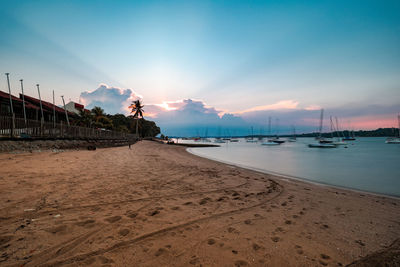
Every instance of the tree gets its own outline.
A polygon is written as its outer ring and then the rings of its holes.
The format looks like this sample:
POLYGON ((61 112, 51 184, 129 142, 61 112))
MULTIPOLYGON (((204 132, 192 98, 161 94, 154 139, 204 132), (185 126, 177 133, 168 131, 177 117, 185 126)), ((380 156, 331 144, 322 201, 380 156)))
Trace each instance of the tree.
POLYGON ((133 101, 131 105, 128 107, 131 109, 131 113, 135 114, 133 116, 136 120, 136 135, 139 136, 138 132, 139 120, 140 117, 143 118, 143 111, 144 113, 143 107, 144 107, 139 99, 134 101, 133 101))
POLYGON ((104 111, 101 107, 96 106, 92 108, 91 112, 93 115, 95 120, 97 121, 99 117, 105 116, 105 112, 104 111))
POLYGON ((93 117, 91 113, 86 110, 83 109, 79 111, 79 117, 76 118, 74 122, 74 124, 82 127, 91 127, 93 122, 93 117))

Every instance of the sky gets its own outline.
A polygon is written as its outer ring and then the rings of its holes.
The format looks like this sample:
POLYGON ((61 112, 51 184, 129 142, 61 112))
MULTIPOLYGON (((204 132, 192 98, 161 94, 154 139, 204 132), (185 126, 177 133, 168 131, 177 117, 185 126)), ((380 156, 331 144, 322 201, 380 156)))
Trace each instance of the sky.
MULTIPOLYGON (((2 0, 0 12, 0 73, 10 72, 12 94, 19 95, 19 79, 23 78, 26 94, 37 96, 35 84, 40 84, 42 98, 51 102, 54 89, 57 104, 61 105, 61 94, 68 101, 80 102, 89 107, 100 105, 109 113, 129 113, 128 107, 131 101, 140 98, 145 104, 145 116, 160 125, 163 133, 170 135, 227 134, 247 134, 251 126, 258 131, 265 131, 271 116, 273 131, 289 132, 295 126, 299 132, 313 131, 318 124, 320 109, 325 109, 324 129, 329 131, 329 116, 338 117, 342 128, 373 129, 380 127, 397 127, 397 115, 400 111, 400 1, 339 1, 188 1, 106 1, 58 0, 46 1, 2 0)), ((0 81, 0 90, 8 92, 5 75, 0 81)))

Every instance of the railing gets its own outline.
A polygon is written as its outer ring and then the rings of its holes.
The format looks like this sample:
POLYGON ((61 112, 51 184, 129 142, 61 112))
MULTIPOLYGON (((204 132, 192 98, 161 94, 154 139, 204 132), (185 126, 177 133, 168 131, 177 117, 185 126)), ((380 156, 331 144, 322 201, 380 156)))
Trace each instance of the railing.
POLYGON ((63 122, 54 124, 51 122, 43 122, 36 120, 25 120, 21 118, 14 118, 10 116, 6 116, 0 115, 0 136, 6 137, 19 138, 60 138, 83 139, 136 139, 136 134, 129 134, 121 132, 84 127, 76 126, 69 126, 63 122))

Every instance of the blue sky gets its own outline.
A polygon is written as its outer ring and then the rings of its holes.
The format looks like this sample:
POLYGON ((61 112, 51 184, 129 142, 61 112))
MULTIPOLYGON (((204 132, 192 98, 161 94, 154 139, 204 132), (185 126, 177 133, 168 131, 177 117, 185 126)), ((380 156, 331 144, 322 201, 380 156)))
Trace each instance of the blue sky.
MULTIPOLYGON (((109 112, 124 111, 126 101, 140 95, 157 122, 168 126, 168 118, 173 116, 168 110, 155 108, 158 104, 195 99, 216 110, 220 116, 224 113, 235 114, 251 124, 264 123, 271 110, 261 108, 279 103, 297 103, 292 112, 322 107, 362 128, 394 125, 400 107, 400 1, 394 1, 27 1, 3 1, 0 13, 0 72, 11 72, 12 87, 19 91, 18 80, 24 77, 27 94, 36 95, 34 84, 41 83, 43 98, 51 100, 51 89, 68 99, 89 103, 103 101, 109 112), (106 97, 92 101, 88 93, 100 88, 99 84, 106 84, 110 88, 130 89, 133 95, 122 101, 112 101, 116 108, 111 108, 106 97), (242 112, 259 106, 258 112, 242 112)), ((279 110, 289 109, 279 104, 273 115, 279 117, 279 110)), ((285 124, 296 123, 295 117, 285 124)), ((6 91, 4 80, 0 89, 6 91)))

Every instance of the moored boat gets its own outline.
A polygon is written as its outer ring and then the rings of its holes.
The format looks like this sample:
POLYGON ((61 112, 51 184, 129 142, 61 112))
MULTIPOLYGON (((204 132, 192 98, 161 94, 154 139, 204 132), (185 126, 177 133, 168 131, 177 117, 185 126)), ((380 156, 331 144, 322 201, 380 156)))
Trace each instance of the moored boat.
POLYGON ((400 113, 398 116, 398 137, 388 137, 385 142, 387 144, 400 144, 400 113))
POLYGON ((336 148, 336 145, 332 144, 322 143, 318 143, 314 144, 308 144, 308 147, 313 148, 336 148))

